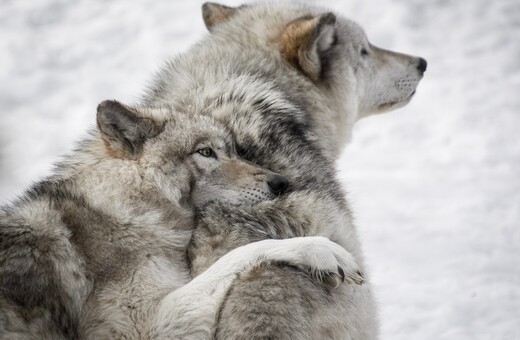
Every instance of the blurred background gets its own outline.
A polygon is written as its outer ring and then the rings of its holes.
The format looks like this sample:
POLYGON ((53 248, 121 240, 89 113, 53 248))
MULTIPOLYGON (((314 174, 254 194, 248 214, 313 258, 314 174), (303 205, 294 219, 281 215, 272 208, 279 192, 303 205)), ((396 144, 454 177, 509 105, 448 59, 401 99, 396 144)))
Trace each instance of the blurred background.
MULTIPOLYGON (((339 173, 351 202, 370 268, 379 305, 383 339, 520 340, 520 2, 516 0, 487 1, 483 0, 336 0, 311 2, 331 8, 363 25, 372 43, 382 47, 421 56, 429 61, 428 69, 415 97, 407 107, 391 113, 369 118, 358 123, 352 141, 338 163, 339 173)), ((0 204, 13 199, 34 181, 49 173, 53 162, 69 151, 94 123, 96 105, 104 99, 117 99, 130 104, 137 101, 154 74, 167 58, 185 50, 207 33, 202 21, 199 1, 47 0, 30 1, 0 0, 0 204)), ((239 5, 241 1, 224 1, 227 5, 239 5)))

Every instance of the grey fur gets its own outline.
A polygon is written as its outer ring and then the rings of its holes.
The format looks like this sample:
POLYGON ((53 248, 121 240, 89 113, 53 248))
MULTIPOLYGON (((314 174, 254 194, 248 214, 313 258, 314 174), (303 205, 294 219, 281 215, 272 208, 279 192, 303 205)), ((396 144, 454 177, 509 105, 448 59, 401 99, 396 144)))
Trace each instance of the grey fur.
MULTIPOLYGON (((370 44, 359 25, 319 8, 287 3, 250 4, 236 9, 231 13, 227 6, 220 22, 210 21, 211 34, 187 53, 176 58, 160 73, 144 102, 163 103, 189 109, 192 114, 211 114, 231 128, 236 138, 239 154, 248 160, 287 176, 291 184, 289 193, 275 201, 263 203, 256 207, 235 209, 216 204, 199 212, 199 218, 189 250, 193 276, 197 275, 223 255, 238 246, 268 238, 279 239, 303 236, 324 236, 336 242, 353 254, 364 273, 366 270, 358 238, 344 194, 336 178, 334 162, 349 139, 354 122, 369 115, 398 108, 409 102, 424 71, 419 69, 419 58, 380 49, 370 44), (284 43, 293 41, 303 30, 305 37, 297 48, 285 48, 284 43)), ((214 336, 219 339, 376 339, 378 331, 375 307, 369 282, 363 285, 343 285, 333 290, 326 286, 313 284, 308 278, 292 268, 261 264, 253 272, 238 277, 222 307, 214 336)), ((220 7, 212 5, 211 10, 218 11, 220 7)))
POLYGON ((210 336, 220 304, 232 279, 255 263, 285 261, 310 272, 339 274, 339 266, 354 276, 358 267, 341 259, 349 255, 326 239, 300 240, 298 245, 284 240, 260 243, 232 251, 197 280, 191 280, 186 258, 186 250, 194 223, 194 210, 215 201, 229 206, 246 205, 272 199, 276 196, 269 190, 269 181, 277 175, 237 157, 232 136, 222 124, 207 116, 190 116, 167 107, 127 107, 115 101, 105 101, 98 108, 98 130, 82 143, 78 150, 57 167, 54 175, 36 184, 15 202, 0 209, 0 339, 145 338, 206 338, 210 336), (315 256, 333 256, 327 265, 316 263, 315 256), (310 257, 296 247, 309 247, 310 257), (255 192, 255 198, 242 196, 244 192, 255 192), (195 300, 205 308, 198 308, 195 300))
MULTIPOLYGON (((378 336, 375 308, 359 242, 346 200, 335 175, 334 162, 350 137, 353 124, 362 117, 400 107, 408 102, 423 74, 417 70, 420 59, 383 50, 369 44, 360 26, 324 10, 303 5, 275 3, 243 6, 224 15, 211 16, 211 35, 169 63, 159 74, 141 106, 112 109, 98 122, 102 133, 96 132, 58 167, 55 174, 34 186, 20 199, 0 211, 0 338, 210 338, 374 339, 378 336), (217 138, 222 149, 230 150, 233 142, 239 155, 263 168, 241 161, 241 165, 264 172, 264 180, 242 182, 222 171, 201 176, 201 169, 213 166, 202 159, 186 163, 201 135, 217 138), (270 202, 266 181, 269 173, 268 168, 289 178, 288 193, 270 202), (124 128, 131 123, 139 122, 132 131, 124 128), (363 58, 361 50, 366 48, 369 57, 363 58), (254 189, 263 191, 256 200, 254 189), (188 244, 191 270, 186 255, 188 244)), ((219 10, 219 5, 205 8, 210 11, 219 10)))

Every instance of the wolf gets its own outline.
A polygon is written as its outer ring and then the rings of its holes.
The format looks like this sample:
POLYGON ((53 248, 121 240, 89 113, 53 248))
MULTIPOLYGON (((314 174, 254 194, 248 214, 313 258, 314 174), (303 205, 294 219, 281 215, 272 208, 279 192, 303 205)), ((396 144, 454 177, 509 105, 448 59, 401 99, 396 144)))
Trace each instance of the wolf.
POLYGON ((327 286, 340 284, 343 279, 356 280, 359 269, 354 258, 340 246, 323 237, 303 237, 284 240, 265 240, 233 249, 192 281, 186 259, 186 249, 191 237, 196 209, 211 201, 234 207, 254 205, 281 195, 288 185, 287 178, 238 158, 230 130, 210 116, 188 115, 167 106, 127 106, 115 101, 105 101, 97 107, 97 131, 83 141, 78 149, 58 166, 53 175, 34 185, 20 199, 0 209, 0 339, 106 339, 171 338, 188 339, 203 338, 212 331, 220 305, 236 276, 252 270, 260 263, 289 265, 306 273, 314 284, 327 286))
POLYGON ((195 279, 216 261, 237 247, 269 239, 288 239, 298 237, 320 236, 330 239, 348 251, 356 260, 364 277, 364 285, 341 285, 334 291, 323 285, 317 285, 296 267, 265 263, 257 264, 253 270, 239 275, 234 281, 221 304, 213 332, 206 334, 206 338, 227 339, 375 339, 378 335, 377 311, 359 239, 345 195, 336 176, 334 163, 351 137, 354 123, 364 117, 397 109, 410 102, 427 67, 426 59, 382 49, 370 43, 362 28, 355 22, 322 8, 296 3, 270 2, 231 7, 215 3, 205 3, 202 8, 204 21, 210 34, 185 53, 175 57, 159 72, 143 99, 143 103, 168 105, 193 115, 210 115, 230 128, 235 136, 238 154, 243 158, 286 177, 289 183, 286 194, 274 200, 262 202, 257 205, 230 209, 219 202, 209 203, 197 210, 195 230, 188 250, 191 273, 195 279))

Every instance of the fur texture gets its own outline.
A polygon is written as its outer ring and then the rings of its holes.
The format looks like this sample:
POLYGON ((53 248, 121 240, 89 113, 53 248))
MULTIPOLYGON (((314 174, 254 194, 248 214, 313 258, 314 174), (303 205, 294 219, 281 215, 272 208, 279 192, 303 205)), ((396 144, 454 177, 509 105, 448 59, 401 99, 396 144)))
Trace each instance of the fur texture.
MULTIPOLYGON (((114 101, 106 101, 99 105, 97 114, 98 130, 56 169, 55 175, 38 183, 16 202, 0 209, 0 339, 12 339, 133 338, 209 338, 213 332, 219 309, 229 288, 236 276, 251 270, 261 263, 286 263, 301 269, 313 278, 332 277, 338 281, 343 274, 357 279, 359 269, 352 255, 330 240, 321 237, 262 241, 232 250, 195 279, 191 280, 186 258, 186 248, 191 237, 194 223, 194 209, 212 202, 220 202, 226 206, 249 205, 274 198, 286 189, 285 178, 238 158, 230 132, 221 124, 206 116, 190 116, 166 107, 128 107, 114 101)), ((312 280, 318 284, 328 284, 327 280, 312 280)))
MULTIPOLYGON (((238 246, 265 239, 282 239, 294 237, 323 236, 337 243, 353 254, 364 273, 365 267, 360 244, 345 197, 335 175, 334 162, 349 139, 353 125, 360 118, 398 108, 409 102, 426 68, 425 59, 384 50, 369 43, 363 30, 355 23, 325 10, 298 4, 276 2, 247 5, 235 9, 215 4, 203 5, 205 22, 211 34, 186 53, 172 60, 159 74, 145 101, 164 103, 188 110, 192 115, 210 114, 231 128, 236 138, 238 152, 242 157, 286 176, 290 183, 288 194, 272 202, 266 202, 254 207, 234 209, 218 204, 209 205, 199 211, 197 224, 189 250, 193 276, 197 275, 227 252, 238 246)), ((219 339, 371 339, 377 338, 377 318, 370 285, 342 285, 334 290, 315 285, 297 270, 262 264, 252 273, 238 276, 221 308, 220 315, 214 336, 219 339)))
POLYGON ((141 106, 131 107, 107 101, 98 108, 98 131, 61 165, 53 176, 35 185, 20 199, 0 211, 0 338, 121 338, 252 339, 373 339, 378 336, 375 308, 359 242, 346 200, 335 175, 334 162, 350 137, 353 124, 362 117, 400 107, 409 101, 427 65, 423 59, 383 50, 371 45, 359 25, 325 10, 296 4, 270 3, 233 8, 205 4, 204 17, 211 34, 186 53, 172 60, 158 75, 141 106), (283 195, 275 199, 267 181, 275 175, 266 168, 289 179, 283 195), (215 165, 204 150, 209 148, 228 161, 225 167, 215 165), (257 166, 234 158, 229 144, 235 144, 236 153, 257 166), (264 175, 260 182, 253 174, 257 170, 264 175), (211 145, 200 144, 202 134, 211 145))

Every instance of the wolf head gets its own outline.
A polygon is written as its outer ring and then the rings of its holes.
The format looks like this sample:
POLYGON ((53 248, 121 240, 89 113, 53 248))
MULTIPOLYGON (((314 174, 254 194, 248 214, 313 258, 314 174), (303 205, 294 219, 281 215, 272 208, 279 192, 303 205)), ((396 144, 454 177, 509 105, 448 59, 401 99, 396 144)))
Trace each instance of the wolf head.
POLYGON ((128 107, 116 101, 104 101, 97 108, 97 125, 108 156, 114 158, 129 162, 136 166, 143 181, 142 186, 146 186, 172 201, 200 207, 212 201, 218 201, 233 205, 252 204, 272 199, 284 192, 288 186, 288 181, 283 177, 240 159, 236 153, 232 136, 222 124, 207 116, 191 116, 161 108, 150 108, 128 107))
MULTIPOLYGON (((342 146, 349 139, 352 126, 359 119, 377 113, 389 111, 406 105, 412 98, 427 66, 425 59, 382 49, 371 44, 362 28, 352 21, 322 9, 294 3, 277 3, 245 5, 235 8, 213 3, 204 3, 203 8, 203 19, 212 35, 261 50, 268 51, 271 59, 279 61, 282 65, 281 70, 287 69, 286 78, 296 75, 299 79, 312 84, 318 95, 307 95, 317 102, 326 102, 325 107, 317 107, 324 112, 328 110, 335 112, 340 116, 323 117, 339 125, 336 140, 342 146)), ((310 87, 293 82, 293 87, 307 92, 310 87)))

